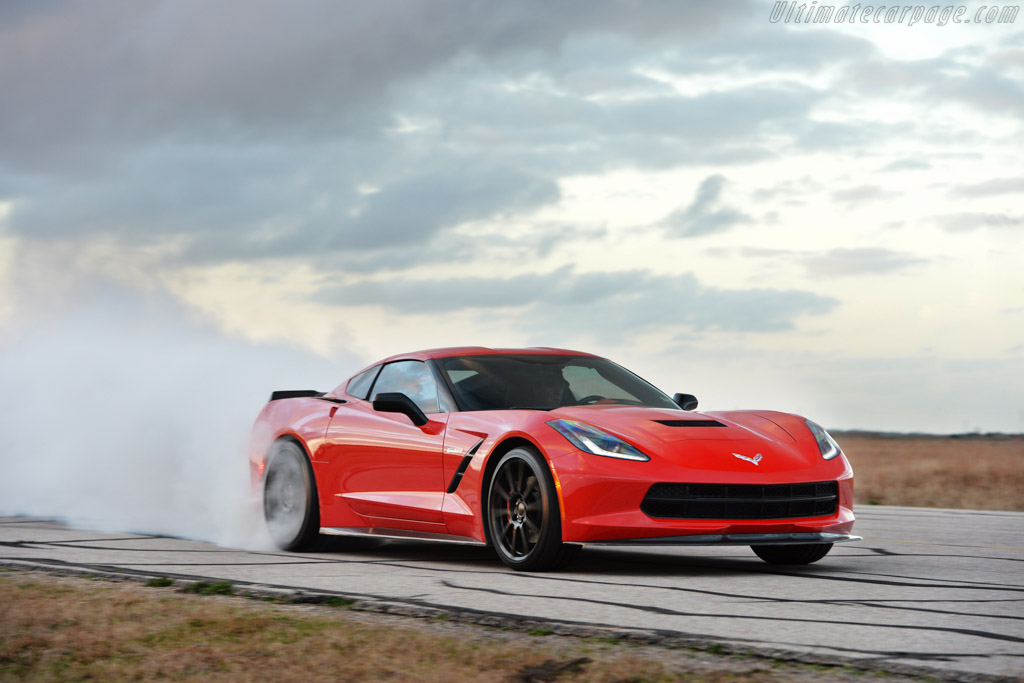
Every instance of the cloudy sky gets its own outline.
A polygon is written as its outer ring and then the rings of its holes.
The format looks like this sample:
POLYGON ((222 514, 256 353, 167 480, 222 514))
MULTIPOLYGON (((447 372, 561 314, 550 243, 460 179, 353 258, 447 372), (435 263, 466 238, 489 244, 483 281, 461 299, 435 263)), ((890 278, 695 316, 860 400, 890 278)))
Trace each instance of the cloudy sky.
POLYGON ((194 367, 208 386, 286 384, 269 388, 331 388, 364 364, 399 351, 450 345, 563 346, 608 355, 666 390, 695 393, 706 409, 767 408, 801 412, 830 427, 940 432, 1024 430, 1024 15, 1009 23, 772 23, 773 2, 461 0, 13 2, 0 4, 0 344, 7 375, 67 396, 109 379, 156 394, 194 367))

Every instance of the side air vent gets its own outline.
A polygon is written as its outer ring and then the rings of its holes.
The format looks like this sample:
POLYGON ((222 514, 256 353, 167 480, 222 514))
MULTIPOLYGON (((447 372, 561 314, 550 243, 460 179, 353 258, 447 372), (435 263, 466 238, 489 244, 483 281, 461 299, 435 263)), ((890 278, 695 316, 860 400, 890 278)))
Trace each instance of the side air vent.
POLYGON ((713 420, 654 420, 654 422, 670 427, 726 427, 726 424, 713 420))

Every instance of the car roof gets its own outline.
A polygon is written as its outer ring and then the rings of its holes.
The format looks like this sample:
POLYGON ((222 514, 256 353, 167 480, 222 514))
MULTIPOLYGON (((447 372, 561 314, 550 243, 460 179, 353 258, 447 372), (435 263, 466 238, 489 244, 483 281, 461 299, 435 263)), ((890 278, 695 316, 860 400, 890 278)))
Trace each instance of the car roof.
POLYGON ((492 348, 477 346, 466 346, 464 347, 450 347, 430 349, 394 355, 378 362, 383 363, 401 360, 426 360, 461 356, 484 355, 553 355, 584 356, 597 357, 593 354, 573 350, 549 347, 509 348, 492 348))
POLYGON ((344 395, 344 389, 353 378, 373 368, 389 362, 404 360, 417 360, 421 361, 462 356, 487 355, 556 355, 598 357, 594 354, 572 350, 549 347, 510 348, 492 348, 477 346, 466 346, 462 347, 448 347, 422 350, 394 355, 370 364, 343 382, 330 393, 331 397, 344 395))

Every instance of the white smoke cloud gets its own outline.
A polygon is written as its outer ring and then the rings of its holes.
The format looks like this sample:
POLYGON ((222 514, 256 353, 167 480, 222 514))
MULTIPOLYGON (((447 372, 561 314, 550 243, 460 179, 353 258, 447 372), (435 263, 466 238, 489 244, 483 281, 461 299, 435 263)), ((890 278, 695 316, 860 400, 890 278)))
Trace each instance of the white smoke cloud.
POLYGON ((352 356, 331 362, 301 351, 228 339, 162 295, 146 296, 120 288, 106 288, 69 310, 46 315, 38 311, 0 326, 0 388, 0 513, 53 517, 91 529, 171 535, 239 547, 264 547, 269 543, 250 490, 246 446, 253 419, 273 389, 294 388, 332 389, 359 364, 352 356))

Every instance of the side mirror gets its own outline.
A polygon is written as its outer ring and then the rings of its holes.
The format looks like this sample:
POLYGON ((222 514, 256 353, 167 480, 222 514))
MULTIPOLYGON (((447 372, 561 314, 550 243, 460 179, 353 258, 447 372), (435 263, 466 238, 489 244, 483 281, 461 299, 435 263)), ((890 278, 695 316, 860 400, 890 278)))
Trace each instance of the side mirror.
POLYGON ((428 423, 428 419, 424 413, 408 396, 403 393, 397 392, 391 393, 382 393, 378 394, 373 398, 372 405, 374 410, 380 412, 391 412, 404 414, 409 417, 413 424, 417 426, 422 426, 428 423))
POLYGON ((682 393, 676 393, 673 397, 674 402, 683 410, 687 411, 691 411, 696 409, 698 405, 698 400, 694 395, 682 393))

